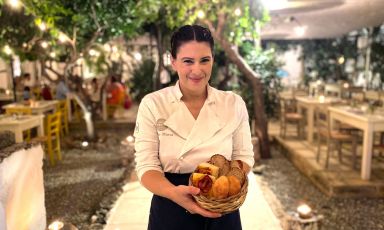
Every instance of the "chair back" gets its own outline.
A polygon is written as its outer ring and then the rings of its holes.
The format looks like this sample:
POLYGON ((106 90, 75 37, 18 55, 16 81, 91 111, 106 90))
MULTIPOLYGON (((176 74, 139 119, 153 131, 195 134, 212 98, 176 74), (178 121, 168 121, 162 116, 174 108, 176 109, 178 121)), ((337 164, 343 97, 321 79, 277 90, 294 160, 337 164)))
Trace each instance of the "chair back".
POLYGON ((292 99, 285 99, 281 98, 279 99, 280 103, 280 117, 281 121, 284 121, 287 113, 295 113, 296 111, 296 100, 292 99))
POLYGON ((380 99, 380 93, 377 91, 367 91, 364 93, 365 99, 365 100, 370 101, 379 101, 380 99))
POLYGON ((324 134, 325 134, 329 137, 331 132, 330 128, 329 113, 327 106, 318 106, 315 111, 316 127, 319 135, 324 134))
POLYGON ((54 137, 59 138, 60 136, 61 118, 61 113, 59 110, 58 112, 51 114, 46 115, 46 135, 50 138, 54 137))
POLYGON ((57 111, 60 111, 62 116, 63 117, 68 116, 68 104, 66 99, 62 100, 59 100, 56 107, 57 111))
POLYGON ((351 99, 358 102, 363 102, 365 97, 365 96, 364 92, 360 91, 361 92, 352 92, 351 95, 351 99))
POLYGON ((31 108, 25 107, 27 108, 18 108, 14 107, 16 108, 7 108, 6 110, 6 114, 11 115, 31 115, 32 113, 32 112, 31 108))
POLYGON ((326 84, 325 87, 324 91, 325 95, 325 96, 340 97, 341 97, 341 94, 342 90, 341 85, 337 84, 326 84))

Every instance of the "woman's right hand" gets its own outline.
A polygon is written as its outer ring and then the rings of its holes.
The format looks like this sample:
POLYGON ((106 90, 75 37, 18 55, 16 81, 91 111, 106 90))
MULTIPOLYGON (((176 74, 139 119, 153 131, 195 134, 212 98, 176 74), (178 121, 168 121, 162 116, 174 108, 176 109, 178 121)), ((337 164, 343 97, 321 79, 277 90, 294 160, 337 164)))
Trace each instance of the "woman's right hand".
POLYGON ((192 195, 196 195, 200 193, 200 189, 192 186, 188 186, 180 185, 174 187, 170 195, 170 199, 174 202, 186 209, 189 213, 193 214, 197 214, 210 218, 217 218, 222 216, 220 215, 222 214, 209 211, 202 208, 195 202, 192 196, 192 195))

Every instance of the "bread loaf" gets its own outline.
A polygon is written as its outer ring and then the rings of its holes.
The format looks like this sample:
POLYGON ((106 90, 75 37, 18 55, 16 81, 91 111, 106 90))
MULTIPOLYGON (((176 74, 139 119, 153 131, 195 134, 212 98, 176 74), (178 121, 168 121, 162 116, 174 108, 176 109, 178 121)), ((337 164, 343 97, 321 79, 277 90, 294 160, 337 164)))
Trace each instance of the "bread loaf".
POLYGON ((212 156, 210 160, 210 163, 220 168, 219 172, 219 176, 221 176, 225 175, 229 172, 230 168, 230 164, 227 159, 223 156, 219 154, 216 154, 212 156))

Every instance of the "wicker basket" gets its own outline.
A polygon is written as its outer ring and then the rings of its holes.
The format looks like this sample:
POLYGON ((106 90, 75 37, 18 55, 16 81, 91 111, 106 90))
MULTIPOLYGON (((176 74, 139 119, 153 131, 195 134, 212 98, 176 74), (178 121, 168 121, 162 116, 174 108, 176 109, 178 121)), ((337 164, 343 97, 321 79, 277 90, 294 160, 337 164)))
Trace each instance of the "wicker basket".
MULTIPOLYGON (((247 194, 248 188, 248 179, 246 176, 246 179, 239 193, 230 197, 224 198, 225 199, 220 199, 208 198, 202 195, 199 195, 193 196, 196 202, 203 208, 210 211, 225 214, 232 212, 240 208, 240 207, 244 202, 247 194)), ((192 185, 192 174, 189 179, 189 185, 192 185)))

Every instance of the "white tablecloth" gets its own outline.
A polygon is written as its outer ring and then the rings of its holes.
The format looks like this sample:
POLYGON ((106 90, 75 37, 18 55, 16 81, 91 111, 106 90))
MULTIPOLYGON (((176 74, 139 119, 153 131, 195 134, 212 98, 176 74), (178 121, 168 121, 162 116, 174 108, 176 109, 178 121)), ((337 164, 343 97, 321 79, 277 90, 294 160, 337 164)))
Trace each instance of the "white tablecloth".
POLYGON ((0 164, 0 230, 44 230, 46 226, 46 214, 44 200, 44 189, 42 165, 43 161, 43 148, 39 145, 25 150, 23 149, 18 151, 6 158, 0 164))

